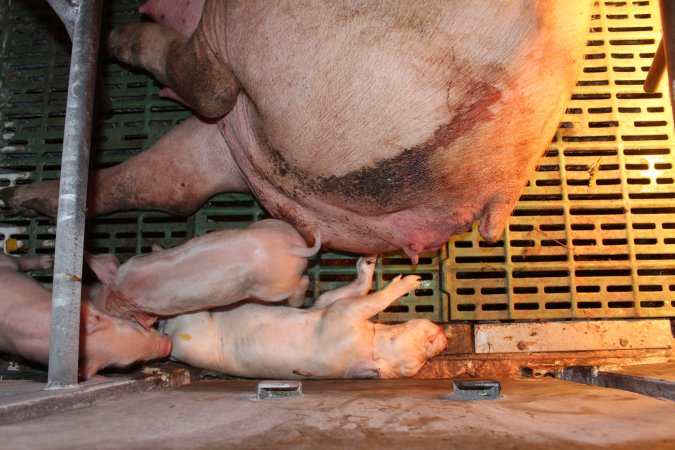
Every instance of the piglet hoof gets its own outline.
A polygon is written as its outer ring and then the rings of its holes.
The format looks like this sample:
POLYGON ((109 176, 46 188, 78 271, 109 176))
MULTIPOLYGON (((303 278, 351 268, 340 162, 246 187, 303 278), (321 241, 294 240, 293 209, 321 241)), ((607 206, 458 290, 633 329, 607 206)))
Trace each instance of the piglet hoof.
POLYGON ((89 375, 85 377, 85 375, 81 375, 83 381, 86 381, 90 383, 95 383, 104 382, 108 380, 108 378, 103 375, 97 374, 93 374, 95 375, 89 375))
POLYGON ((377 255, 364 255, 359 258, 356 265, 357 272, 359 276, 368 276, 372 277, 377 259, 377 255))
POLYGON ((36 268, 41 269, 48 269, 53 268, 54 264, 54 255, 40 255, 35 257, 36 259, 36 268))
POLYGON ((403 278, 402 279, 402 275, 399 275, 393 279, 385 289, 395 291, 397 296, 401 296, 413 291, 421 284, 421 278, 416 275, 409 275, 403 278))
POLYGON ((0 190, 0 199, 8 210, 2 213, 7 216, 12 215, 17 215, 25 217, 35 217, 39 215, 43 215, 52 217, 56 216, 58 205, 59 180, 50 180, 31 184, 8 187, 0 190))
POLYGON ((431 358, 439 354, 444 351, 448 349, 448 342, 442 328, 439 327, 439 332, 431 336, 425 345, 425 354, 427 358, 431 358))

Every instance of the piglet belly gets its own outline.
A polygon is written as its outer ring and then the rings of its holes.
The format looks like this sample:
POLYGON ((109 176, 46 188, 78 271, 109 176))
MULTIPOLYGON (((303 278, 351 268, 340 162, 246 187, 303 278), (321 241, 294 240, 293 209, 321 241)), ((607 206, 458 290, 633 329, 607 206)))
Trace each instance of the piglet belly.
POLYGON ((200 312, 184 314, 167 320, 163 331, 171 337, 172 344, 171 353, 172 359, 197 367, 215 370, 222 366, 220 362, 220 352, 218 346, 218 339, 217 328, 209 312, 201 311, 200 312))
POLYGON ((169 320, 165 331, 171 336, 173 344, 172 357, 181 362, 235 376, 258 378, 280 378, 289 379, 342 377, 342 371, 333 369, 335 359, 331 352, 322 346, 316 332, 320 312, 294 309, 281 306, 270 306, 254 304, 246 304, 228 311, 183 315, 169 320))
POLYGON ((281 306, 267 306, 255 304, 246 304, 232 310, 213 313, 214 322, 218 330, 223 366, 219 370, 232 375, 248 377, 293 378, 303 377, 298 373, 322 371, 322 352, 317 347, 317 335, 314 330, 320 316, 314 312, 289 308, 281 306))

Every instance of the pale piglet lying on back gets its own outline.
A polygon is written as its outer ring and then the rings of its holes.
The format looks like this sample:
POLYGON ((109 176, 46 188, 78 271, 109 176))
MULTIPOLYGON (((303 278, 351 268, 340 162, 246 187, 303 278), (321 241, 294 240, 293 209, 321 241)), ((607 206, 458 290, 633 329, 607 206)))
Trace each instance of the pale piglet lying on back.
POLYGON ((440 327, 427 320, 419 319, 396 325, 377 324, 368 320, 403 295, 415 289, 420 284, 417 276, 396 277, 382 290, 368 295, 372 282, 375 257, 359 259, 357 279, 349 285, 323 294, 311 309, 298 309, 281 306, 249 303, 216 311, 187 314, 167 320, 164 331, 172 337, 172 358, 199 367, 243 377, 292 379, 303 378, 385 378, 408 377, 414 375, 428 359, 446 349, 447 341, 440 327))
POLYGON ((105 286, 93 302, 107 313, 125 318, 132 318, 149 328, 158 316, 169 316, 226 305, 245 299, 255 299, 273 302, 288 299, 291 306, 301 306, 310 280, 303 273, 307 265, 307 258, 317 253, 320 247, 320 238, 317 231, 314 247, 307 248, 305 241, 295 229, 285 222, 269 219, 254 224, 243 230, 221 230, 197 237, 177 247, 134 257, 120 266, 114 255, 88 255, 87 262, 105 286))
MULTIPOLYGON (((15 258, 0 253, 0 352, 17 355, 35 362, 47 364, 49 356, 51 308, 51 293, 28 276, 19 272, 42 268, 52 267, 53 260, 52 256, 42 256, 15 258)), ((100 312, 87 301, 83 301, 81 305, 79 358, 80 362, 80 375, 85 379, 91 378, 99 369, 111 366, 124 367, 136 362, 165 357, 169 356, 171 343, 168 336, 144 329, 134 322, 108 316, 100 312)))

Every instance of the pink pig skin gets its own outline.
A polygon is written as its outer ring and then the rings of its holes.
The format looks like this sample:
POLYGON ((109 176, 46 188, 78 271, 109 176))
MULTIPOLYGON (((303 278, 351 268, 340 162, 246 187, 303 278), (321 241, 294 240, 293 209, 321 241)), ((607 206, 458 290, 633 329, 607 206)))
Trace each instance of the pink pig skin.
POLYGON ((201 16, 204 0, 147 0, 139 9, 139 13, 148 15, 156 22, 178 31, 185 36, 190 36, 196 28, 201 16))
POLYGON ((303 273, 307 265, 307 258, 317 253, 320 247, 320 237, 316 235, 314 247, 308 249, 302 236, 288 224, 274 219, 268 219, 251 225, 245 229, 215 231, 195 238, 177 247, 134 257, 121 266, 113 255, 87 256, 88 263, 105 286, 93 302, 111 315, 135 319, 148 328, 158 316, 168 316, 230 304, 245 299, 255 299, 272 302, 289 299, 289 305, 298 306, 303 303, 309 280, 303 273))
MULTIPOLYGON (((188 215, 218 191, 250 191, 273 217, 290 222, 307 239, 320 228, 326 248, 365 254, 403 249, 415 264, 421 252, 437 250, 452 236, 471 228, 477 220, 481 236, 490 242, 499 239, 511 213, 538 160, 553 137, 578 76, 586 44, 592 0, 421 0, 359 1, 337 0, 207 0, 203 2, 149 0, 143 9, 160 23, 129 23, 110 32, 109 51, 120 61, 147 69, 165 88, 162 93, 191 106, 200 117, 181 123, 168 138, 124 164, 93 173, 88 211, 92 214, 128 209, 155 208, 188 215)), ((59 184, 53 181, 5 188, 0 195, 10 209, 22 214, 56 214, 59 184)))
MULTIPOLYGON (((26 275, 17 271, 51 267, 53 263, 53 256, 43 256, 16 258, 0 254, 0 351, 17 355, 32 361, 47 364, 49 356, 51 308, 51 293, 26 275)), ((81 304, 80 333, 80 374, 82 378, 88 379, 94 376, 98 370, 109 366, 124 367, 137 362, 166 357, 170 353, 171 343, 169 338, 154 331, 147 331, 133 322, 107 316, 99 311, 86 300, 81 304)))
POLYGON ((195 366, 243 377, 292 379, 353 378, 385 378, 408 377, 414 375, 428 359, 438 354, 446 348, 447 342, 441 328, 427 320, 414 320, 398 325, 375 324, 368 320, 401 296, 415 289, 420 284, 417 276, 396 277, 383 290, 367 295, 371 285, 375 257, 359 259, 357 279, 352 284, 323 294, 311 309, 296 309, 287 307, 249 303, 224 310, 186 314, 168 320, 164 329, 173 339, 172 358, 195 366))

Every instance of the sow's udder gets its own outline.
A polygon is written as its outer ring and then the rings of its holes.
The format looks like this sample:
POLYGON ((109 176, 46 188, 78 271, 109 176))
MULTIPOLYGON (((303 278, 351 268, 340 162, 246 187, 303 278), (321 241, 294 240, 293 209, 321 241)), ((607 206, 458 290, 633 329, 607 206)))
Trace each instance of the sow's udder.
MULTIPOLYGON (((392 130, 390 126, 378 126, 376 139, 360 139, 365 135, 353 125, 352 134, 334 138, 328 143, 314 137, 309 141, 319 141, 303 149, 285 144, 285 136, 275 136, 275 125, 259 128, 264 137, 240 147, 231 137, 227 144, 256 197, 272 215, 291 223, 308 239, 317 227, 321 230, 324 245, 333 249, 361 253, 380 253, 403 249, 414 262, 421 252, 438 250, 451 236, 469 230, 475 220, 481 219, 483 226, 481 232, 486 239, 497 239, 546 138, 532 133, 519 137, 524 149, 519 155, 511 146, 500 146, 499 137, 502 118, 511 119, 501 112, 514 108, 519 98, 487 83, 474 81, 470 90, 462 82, 460 88, 444 85, 436 88, 443 103, 452 100, 451 113, 445 106, 440 114, 428 110, 419 114, 433 119, 414 130, 392 130), (487 147, 494 150, 487 160, 483 152, 487 147), (317 155, 316 148, 325 149, 317 155), (467 95, 457 95, 466 89, 467 95)), ((232 116, 249 115, 255 127, 256 118, 245 97, 240 97, 232 116)), ((225 122, 226 135, 242 136, 241 125, 229 117, 225 122)), ((379 123, 388 122, 373 111, 372 120, 379 123)))
POLYGON ((550 142, 575 82, 587 31, 590 2, 508 2, 496 8, 492 2, 467 2, 468 8, 449 8, 446 2, 428 0, 411 9, 403 2, 367 2, 353 10, 338 2, 336 8, 281 8, 285 2, 230 2, 226 14, 232 15, 227 36, 229 62, 243 89, 232 112, 224 119, 223 135, 236 162, 256 197, 274 216, 292 222, 307 239, 318 225, 329 249, 368 253, 403 249, 414 259, 421 251, 437 249, 451 236, 469 228, 475 220, 481 220, 480 233, 486 240, 497 240, 537 160, 550 142), (270 14, 275 20, 255 20, 270 14))
MULTIPOLYGON (((354 252, 379 253, 393 251, 402 247, 411 257, 425 251, 436 250, 446 242, 449 236, 464 231, 469 228, 476 214, 475 208, 456 205, 451 213, 443 208, 443 199, 433 202, 433 173, 430 168, 415 180, 394 176, 392 172, 403 172, 416 162, 405 160, 405 156, 399 160, 389 160, 342 175, 314 176, 283 162, 274 164, 275 176, 248 178, 257 189, 256 196, 272 214, 289 221, 306 236, 310 237, 316 228, 320 228, 324 244, 330 248, 354 252), (419 207, 414 204, 419 197, 419 207)), ((280 154, 274 153, 274 159, 281 160, 280 154)), ((418 160, 423 166, 425 158, 418 160)))

